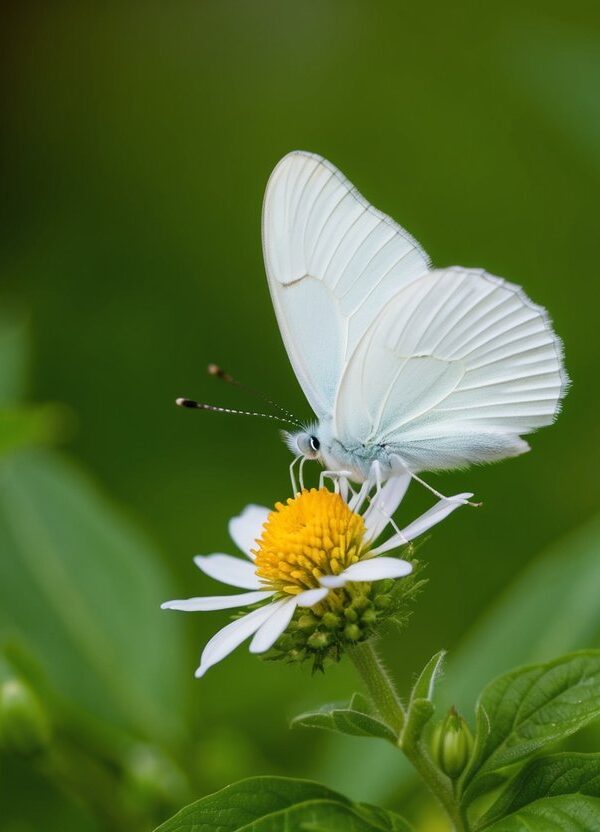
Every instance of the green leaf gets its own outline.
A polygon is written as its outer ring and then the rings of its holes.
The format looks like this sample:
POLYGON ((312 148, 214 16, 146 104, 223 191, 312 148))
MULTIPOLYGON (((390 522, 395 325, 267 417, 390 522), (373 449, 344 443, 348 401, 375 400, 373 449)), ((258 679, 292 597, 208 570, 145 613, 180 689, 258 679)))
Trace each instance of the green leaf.
POLYGON ((433 715, 435 709, 432 701, 436 679, 439 675, 445 655, 445 651, 440 651, 431 658, 419 675, 413 687, 407 708, 405 721, 402 733, 401 743, 405 748, 418 742, 425 726, 433 715))
POLYGON ((147 540, 106 501, 87 478, 52 451, 32 449, 3 458, 0 470, 0 635, 16 636, 27 645, 51 683, 69 704, 127 731, 137 730, 147 737, 171 739, 182 734, 184 665, 179 622, 167 621, 158 606, 169 594, 169 581, 157 553, 147 540))
POLYGON ((454 704, 463 711, 470 707, 479 692, 490 679, 519 665, 549 660, 585 645, 597 646, 600 633, 600 604, 596 601, 600 582, 600 518, 596 518, 559 541, 527 567, 474 627, 456 653, 452 653, 443 685, 440 691, 440 702, 446 706, 454 704))
POLYGON ((424 728, 435 712, 435 708, 432 702, 428 699, 417 699, 411 702, 410 706, 403 729, 401 739, 401 747, 406 748, 416 745, 421 737, 424 728))
POLYGON ((519 811, 531 803, 543 798, 551 798, 564 795, 578 795, 600 798, 600 754, 562 753, 534 759, 524 766, 510 782, 497 800, 481 819, 477 825, 477 829, 482 829, 501 818, 519 811))
POLYGON ((411 694, 410 701, 421 699, 433 700, 434 688, 437 679, 441 671, 446 652, 443 650, 434 655, 429 661, 421 672, 414 685, 411 694))
POLYGON ((13 405, 23 398, 25 392, 27 372, 30 355, 30 342, 27 324, 22 318, 0 312, 0 406, 4 407, 13 405))
POLYGON ((359 803, 354 805, 354 811, 375 825, 375 829, 388 830, 391 832, 411 832, 412 828, 407 821, 398 815, 380 807, 370 805, 370 804, 359 803))
MULTIPOLYGON (((572 734, 600 714, 600 651, 581 651, 547 663, 520 668, 495 680, 484 689, 477 706, 478 726, 472 767, 467 775, 477 779, 524 759, 543 746, 572 734)), ((482 790, 481 786, 470 790, 470 799, 482 790)))
MULTIPOLYGON (((291 721, 292 728, 298 726, 324 729, 354 736, 373 737, 385 739, 395 744, 396 737, 393 731, 383 722, 363 710, 356 710, 350 707, 346 707, 334 704, 324 706, 317 711, 300 714, 291 721)), ((368 707, 366 700, 362 696, 358 701, 362 708, 368 707)), ((357 701, 354 696, 351 704, 357 701)))
POLYGON ((255 777, 233 784, 186 807, 159 827, 155 832, 259 832, 291 832, 295 830, 309 832, 410 832, 410 826, 398 816, 385 810, 363 804, 352 804, 347 798, 317 783, 278 777, 255 777))
POLYGON ((566 795, 560 797, 544 799, 532 803, 516 813, 509 816, 486 828, 486 832, 593 832, 600 829, 600 799, 578 795, 566 795))
POLYGON ((0 409, 0 456, 29 445, 42 444, 53 441, 59 435, 63 420, 64 413, 62 409, 55 405, 40 405, 42 406, 0 409))

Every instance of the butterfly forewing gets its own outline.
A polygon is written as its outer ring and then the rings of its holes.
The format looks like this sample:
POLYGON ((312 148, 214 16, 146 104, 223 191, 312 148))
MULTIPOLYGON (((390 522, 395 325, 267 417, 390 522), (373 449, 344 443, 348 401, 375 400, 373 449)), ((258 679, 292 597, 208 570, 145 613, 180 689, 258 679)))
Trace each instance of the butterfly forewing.
POLYGON ((319 156, 295 151, 282 159, 270 178, 265 197, 263 215, 263 247, 270 288, 281 331, 291 362, 310 403, 319 417, 331 416, 341 375, 357 344, 377 315, 400 287, 426 273, 430 260, 415 240, 391 219, 370 205, 335 167, 319 156))

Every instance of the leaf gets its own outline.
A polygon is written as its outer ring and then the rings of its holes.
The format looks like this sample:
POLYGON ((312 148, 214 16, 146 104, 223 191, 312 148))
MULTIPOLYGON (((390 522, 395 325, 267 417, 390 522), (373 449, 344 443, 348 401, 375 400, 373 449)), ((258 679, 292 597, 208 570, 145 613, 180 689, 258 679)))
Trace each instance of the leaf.
POLYGON ((43 444, 54 440, 60 432, 64 415, 61 408, 55 405, 40 405, 42 406, 5 409, 0 409, 0 456, 28 445, 43 444))
POLYGON ((385 810, 363 804, 352 804, 347 798, 317 783, 278 777, 255 777, 233 784, 186 807, 159 827, 155 832, 254 832, 290 832, 294 830, 309 832, 409 832, 410 826, 398 816, 385 810))
POLYGON ((424 728, 434 714, 435 708, 432 702, 428 699, 416 699, 411 703, 403 729, 400 744, 402 748, 406 749, 417 744, 420 738, 424 728))
MULTIPOLYGON (((317 711, 303 713, 293 719, 291 723, 292 727, 298 726, 324 729, 354 736, 365 736, 386 739, 395 744, 397 738, 393 731, 384 723, 377 718, 363 711, 332 704, 324 706, 317 711)), ((367 704, 362 696, 359 702, 363 708, 367 704)))
POLYGON ((27 371, 29 360, 30 347, 27 323, 21 318, 0 312, 0 407, 12 406, 22 398, 25 392, 27 371))
POLYGON ((154 547, 97 492, 91 482, 54 452, 33 448, 5 458, 0 466, 0 633, 19 636, 27 644, 52 684, 70 704, 126 730, 135 730, 147 737, 171 739, 183 733, 181 688, 183 660, 178 624, 166 621, 158 606, 169 594, 169 582, 154 547))
POLYGON ((359 803, 354 805, 354 811, 374 823, 377 829, 388 830, 391 832, 411 832, 412 828, 407 821, 402 818, 398 815, 380 807, 370 805, 370 804, 359 803))
MULTIPOLYGON (((468 774, 476 780, 525 758, 543 746, 574 733, 590 721, 600 715, 600 651, 581 651, 547 663, 521 668, 505 675, 489 684, 484 690, 477 704, 478 727, 485 724, 485 717, 489 722, 489 730, 477 731, 474 754, 474 763, 468 774)), ((483 789, 470 789, 470 800, 483 789)))
POLYGON ((551 798, 564 795, 579 795, 600 798, 600 754, 562 753, 534 759, 524 766, 510 782, 497 800, 481 819, 477 825, 477 829, 482 829, 500 818, 519 811, 524 807, 542 798, 551 798))
POLYGON ((376 713, 374 706, 370 699, 360 692, 355 692, 352 696, 349 705, 350 710, 358 711, 365 714, 372 715, 376 713))
POLYGON ((432 700, 436 681, 441 671, 443 662, 446 654, 443 650, 434 655, 429 661, 421 672, 413 687, 410 700, 423 699, 432 700))
POLYGON ((586 645, 597 646, 600 633, 600 606, 596 600, 600 583, 600 559, 597 554, 600 544, 600 518, 596 518, 565 537, 527 567, 474 627, 457 652, 450 657, 447 674, 440 692, 440 700, 446 707, 454 703, 461 711, 470 708, 477 694, 490 679, 521 664, 546 661, 586 645))
POLYGON ((509 816, 486 828, 486 832, 593 832, 600 829, 600 799, 578 795, 566 795, 561 797, 543 799, 530 804, 516 813, 509 816))
MULTIPOLYGON (((490 679, 520 664, 544 661, 578 648, 583 644, 596 645, 600 636, 600 605, 597 600, 600 577, 600 516, 565 536, 527 566, 474 626, 457 650, 450 653, 442 684, 437 687, 436 702, 438 708, 445 709, 454 704, 462 712, 469 712, 479 692, 490 679)), ((366 747, 361 758, 365 772, 369 772, 369 797, 383 799, 415 780, 414 771, 401 759, 392 765, 391 750, 380 744, 373 744, 366 747)), ((345 746, 339 750, 334 746, 328 759, 324 759, 323 770, 330 779, 339 766, 339 758, 346 753, 345 746)))
POLYGON ((432 701, 436 679, 439 675, 445 655, 445 651, 440 651, 431 658, 419 675, 413 687, 407 708, 405 722, 402 732, 401 745, 406 748, 417 743, 425 726, 433 715, 435 709, 432 701))

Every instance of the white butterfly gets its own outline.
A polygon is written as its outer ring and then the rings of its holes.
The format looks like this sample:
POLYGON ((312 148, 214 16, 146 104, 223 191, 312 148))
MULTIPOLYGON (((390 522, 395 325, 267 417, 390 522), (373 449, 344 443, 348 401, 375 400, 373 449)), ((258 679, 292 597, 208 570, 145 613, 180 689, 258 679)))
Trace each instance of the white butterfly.
POLYGON ((521 288, 478 269, 454 267, 435 270, 420 245, 389 217, 371 206, 333 165, 320 156, 300 151, 287 154, 274 169, 266 190, 263 213, 263 247, 269 285, 280 329, 292 366, 318 421, 305 430, 285 436, 291 451, 307 459, 318 459, 329 471, 342 472, 357 482, 365 481, 376 462, 383 478, 396 474, 456 468, 518 455, 530 449, 521 436, 554 421, 569 382, 562 361, 562 348, 545 310, 531 302, 521 288))

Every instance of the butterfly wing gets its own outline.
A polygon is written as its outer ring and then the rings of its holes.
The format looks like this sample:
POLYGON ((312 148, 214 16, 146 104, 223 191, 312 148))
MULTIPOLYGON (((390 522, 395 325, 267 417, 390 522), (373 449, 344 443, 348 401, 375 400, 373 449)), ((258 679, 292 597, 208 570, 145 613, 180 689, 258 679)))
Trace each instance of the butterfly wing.
POLYGON ((359 341, 388 301, 402 288, 426 273, 430 266, 428 257, 415 240, 390 218, 370 205, 335 167, 320 156, 299 151, 288 154, 280 161, 271 175, 266 191, 263 210, 263 249, 270 290, 281 333, 292 365, 311 406, 320 419, 332 415, 339 382, 345 367, 359 341))
POLYGON ((400 289, 376 318, 354 352, 341 381, 334 414, 335 435, 346 448, 379 446, 399 455, 413 471, 459 467, 474 462, 483 462, 515 455, 529 448, 520 436, 554 421, 567 385, 560 342, 544 309, 532 303, 519 287, 479 270, 449 268, 430 272, 400 289))

